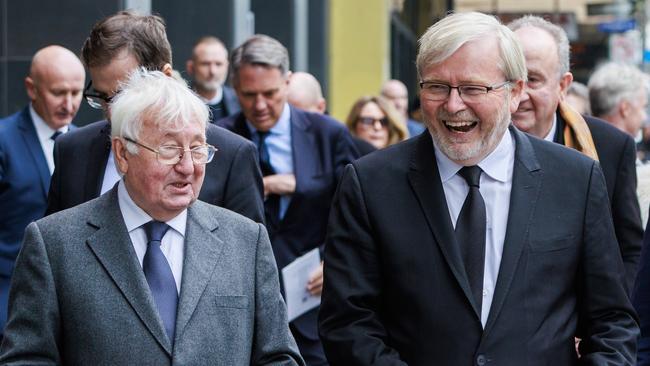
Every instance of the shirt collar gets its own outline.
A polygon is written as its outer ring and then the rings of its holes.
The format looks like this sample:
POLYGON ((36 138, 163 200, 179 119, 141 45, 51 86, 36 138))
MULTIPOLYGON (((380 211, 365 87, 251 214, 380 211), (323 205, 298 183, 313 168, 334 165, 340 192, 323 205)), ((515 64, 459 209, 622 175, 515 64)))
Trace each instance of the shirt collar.
POLYGON ((551 128, 549 132, 543 139, 551 142, 554 142, 554 140, 557 128, 557 115, 555 114, 553 114, 553 122, 551 128))
MULTIPOLYGON (((277 122, 269 131, 271 135, 283 135, 290 134, 290 116, 291 112, 288 103, 285 103, 283 110, 277 122)), ((253 124, 250 121, 246 120, 246 123, 251 135, 256 135, 257 131, 253 124)))
MULTIPOLYGON (((118 184, 118 203, 126 226, 129 233, 147 223, 148 222, 154 219, 138 206, 131 198, 126 188, 123 180, 120 180, 118 184)), ((185 232, 187 220, 187 208, 178 215, 170 220, 166 221, 169 226, 183 236, 185 235, 185 232)))
POLYGON ((217 90, 215 96, 209 100, 199 95, 200 99, 201 99, 205 102, 203 103, 210 105, 215 105, 222 101, 223 95, 223 88, 220 86, 217 90))
MULTIPOLYGON (((481 161, 477 165, 489 176, 493 179, 498 181, 505 182, 509 179, 509 170, 512 168, 507 166, 504 162, 511 161, 510 157, 514 155, 515 147, 513 137, 507 129, 501 140, 495 149, 481 161)), ((434 139, 434 144, 435 156, 442 182, 445 182, 452 178, 463 166, 456 163, 449 159, 436 145, 434 139)))
POLYGON ((57 130, 52 129, 38 114, 34 109, 32 104, 30 102, 29 107, 29 112, 36 130, 39 141, 45 141, 49 140, 56 131, 59 131, 63 133, 68 132, 69 126, 67 125, 57 130))

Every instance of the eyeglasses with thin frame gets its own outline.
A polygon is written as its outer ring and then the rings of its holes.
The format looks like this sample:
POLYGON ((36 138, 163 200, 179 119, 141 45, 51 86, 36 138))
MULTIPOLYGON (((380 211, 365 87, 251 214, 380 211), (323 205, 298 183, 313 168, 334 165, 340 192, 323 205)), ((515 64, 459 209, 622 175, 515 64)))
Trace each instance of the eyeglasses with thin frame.
POLYGON ((470 84, 454 86, 447 84, 429 81, 420 81, 421 95, 426 99, 434 101, 443 101, 448 99, 452 89, 457 89, 460 97, 464 102, 473 103, 479 103, 483 101, 485 96, 490 92, 511 84, 510 80, 502 83, 488 86, 480 85, 474 85, 470 84))
POLYGON ((84 90, 83 95, 87 102, 92 108, 97 109, 102 109, 112 101, 113 96, 107 96, 103 93, 99 93, 92 89, 92 80, 90 80, 84 90))
POLYGON ((156 154, 157 160, 164 165, 174 165, 181 161, 185 152, 189 152, 192 160, 194 164, 201 165, 209 163, 213 158, 218 149, 213 146, 208 144, 197 146, 193 148, 187 149, 178 146, 164 145, 159 146, 157 150, 130 138, 124 137, 126 141, 133 143, 150 151, 156 154))
POLYGON ((386 127, 389 125, 389 121, 386 117, 382 118, 366 117, 361 116, 357 118, 357 122, 362 125, 369 127, 374 127, 374 126, 376 122, 380 122, 380 123, 382 127, 386 127))

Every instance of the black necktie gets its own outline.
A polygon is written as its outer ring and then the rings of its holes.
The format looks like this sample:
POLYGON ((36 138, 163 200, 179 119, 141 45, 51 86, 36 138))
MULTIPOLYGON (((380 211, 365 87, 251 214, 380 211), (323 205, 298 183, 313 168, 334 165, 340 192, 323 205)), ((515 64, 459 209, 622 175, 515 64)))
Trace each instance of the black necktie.
POLYGON ((143 261, 143 270, 160 315, 171 343, 173 344, 174 340, 174 336, 178 295, 175 281, 170 267, 168 262, 160 248, 161 241, 169 226, 163 222, 151 221, 143 225, 148 239, 148 246, 143 261))
POLYGON ((457 220, 455 230, 456 238, 460 248, 466 272, 472 292, 480 313, 482 305, 483 279, 484 274, 486 227, 486 210, 484 201, 479 189, 480 185, 480 176, 482 172, 481 168, 477 166, 470 166, 461 168, 458 174, 464 178, 469 186, 469 191, 457 220))
MULTIPOLYGON (((271 165, 270 156, 266 143, 266 139, 270 133, 269 131, 258 131, 257 133, 259 138, 258 145, 258 150, 260 166, 263 176, 274 175, 275 171, 271 165)), ((271 194, 266 197, 264 204, 265 206, 265 215, 267 219, 267 224, 277 224, 279 219, 280 199, 279 195, 271 194)))
POLYGON ((60 131, 55 131, 51 137, 49 138, 52 139, 54 141, 63 133, 60 131))

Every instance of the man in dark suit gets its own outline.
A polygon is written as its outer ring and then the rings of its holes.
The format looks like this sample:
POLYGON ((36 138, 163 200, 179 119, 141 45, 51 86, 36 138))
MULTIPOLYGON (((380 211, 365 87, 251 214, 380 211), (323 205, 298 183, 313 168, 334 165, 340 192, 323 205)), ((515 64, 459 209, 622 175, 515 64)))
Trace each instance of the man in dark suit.
POLYGON ((586 155, 600 162, 605 177, 615 230, 625 268, 626 285, 629 293, 632 287, 640 257, 643 231, 636 191, 635 143, 631 137, 603 121, 592 117, 581 116, 573 111, 563 100, 573 77, 569 70, 569 44, 566 34, 562 28, 536 16, 527 16, 514 21, 508 25, 515 33, 525 53, 529 79, 517 111, 513 116, 515 126, 538 137, 577 149, 586 155))
POLYGON ((81 102, 85 73, 83 66, 77 57, 71 51, 59 46, 48 46, 38 51, 33 57, 29 74, 24 81, 31 103, 21 111, 0 120, 0 339, 5 324, 7 311, 7 297, 11 275, 16 257, 19 251, 25 228, 31 222, 42 217, 45 212, 47 200, 47 193, 54 164, 52 155, 55 138, 72 128, 71 123, 77 112, 81 102))
MULTIPOLYGON (((102 108, 110 121, 108 104, 119 88, 120 81, 131 71, 139 66, 171 75, 171 47, 166 37, 164 21, 156 16, 142 16, 127 12, 120 12, 95 24, 82 50, 83 60, 90 72, 92 83, 88 85, 85 94, 91 106, 102 108)), ((47 214, 77 205, 106 192, 120 179, 110 152, 110 122, 99 121, 79 129, 57 142, 54 153, 56 165, 50 188, 47 214)), ((254 145, 239 136, 210 124, 207 131, 208 142, 218 149, 214 164, 208 165, 206 172, 206 180, 199 197, 203 201, 230 209, 259 222, 263 222, 262 184, 254 145)))
POLYGON ((19 255, 10 292, 10 313, 4 340, 0 346, 0 364, 150 365, 195 364, 224 365, 304 365, 288 327, 285 305, 281 297, 276 268, 267 234, 263 226, 229 210, 196 201, 204 178, 206 164, 211 162, 216 149, 207 143, 205 132, 209 116, 208 108, 187 86, 158 71, 136 69, 124 82, 112 105, 112 152, 123 179, 106 195, 32 223, 27 229, 22 251, 19 255))
POLYGON ((241 111, 235 92, 229 86, 225 85, 228 69, 228 52, 222 41, 215 37, 211 36, 206 36, 199 39, 194 45, 191 59, 187 60, 186 65, 186 71, 191 76, 193 88, 210 108, 211 112, 211 124, 218 120, 237 113, 241 111))
POLYGON ((417 60, 423 114, 429 130, 418 137, 361 158, 346 168, 332 206, 325 252, 325 278, 319 322, 321 338, 330 363, 340 365, 560 365, 633 365, 638 327, 620 273, 623 268, 608 207, 606 186, 598 163, 579 153, 525 134, 510 125, 510 116, 517 108, 526 81, 525 57, 512 32, 491 16, 478 13, 457 13, 440 20, 422 36, 417 60), (574 346, 575 335, 582 336, 579 361, 574 346))
MULTIPOLYGON (((345 165, 355 159, 357 154, 346 128, 340 123, 324 115, 306 112, 289 106, 287 102, 287 93, 290 76, 288 51, 278 40, 257 34, 233 51, 231 58, 231 78, 242 108, 242 113, 217 122, 222 126, 257 143, 264 180, 266 222, 278 267, 283 268, 304 254, 315 248, 322 248, 330 204, 340 175, 345 165)), ((309 365, 327 365, 318 336, 316 320, 318 308, 314 308, 292 322, 291 328, 303 356, 309 365)), ((313 296, 320 296, 322 284, 322 265, 311 274, 311 280, 304 284, 313 296)))

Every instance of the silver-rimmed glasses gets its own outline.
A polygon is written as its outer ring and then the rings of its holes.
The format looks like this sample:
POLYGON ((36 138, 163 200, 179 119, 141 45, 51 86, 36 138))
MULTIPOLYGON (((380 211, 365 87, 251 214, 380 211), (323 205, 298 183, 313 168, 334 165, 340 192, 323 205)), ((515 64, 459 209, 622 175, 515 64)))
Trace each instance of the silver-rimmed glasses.
POLYGON ((162 145, 155 149, 127 137, 123 137, 127 141, 133 143, 150 151, 155 153, 158 161, 163 164, 168 165, 174 165, 181 161, 185 152, 189 152, 193 163, 202 165, 210 162, 218 149, 211 145, 207 144, 198 146, 188 149, 184 149, 183 147, 168 145, 162 145))
POLYGON ((464 102, 473 103, 480 103, 489 92, 499 89, 510 84, 510 81, 506 81, 502 83, 488 86, 480 85, 470 85, 472 84, 453 86, 443 83, 428 81, 422 81, 420 84, 422 97, 428 100, 437 101, 443 101, 448 99, 452 89, 457 89, 460 97, 464 102))

